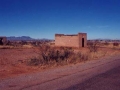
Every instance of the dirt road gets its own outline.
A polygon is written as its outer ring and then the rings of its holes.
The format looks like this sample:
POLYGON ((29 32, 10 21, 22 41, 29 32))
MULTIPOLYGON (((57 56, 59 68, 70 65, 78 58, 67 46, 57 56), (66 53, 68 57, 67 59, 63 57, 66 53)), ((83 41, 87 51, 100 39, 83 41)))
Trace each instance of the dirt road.
POLYGON ((79 64, 66 66, 54 69, 48 70, 41 72, 37 72, 35 73, 22 75, 11 78, 7 78, 2 80, 0 80, 0 89, 3 90, 61 90, 61 89, 63 90, 72 86, 82 83, 87 80, 98 75, 106 72, 112 69, 120 66, 120 56, 118 55, 119 56, 111 57, 107 58, 98 60, 89 61, 82 63, 79 64))
POLYGON ((120 65, 119 67, 112 69, 102 74, 101 74, 89 79, 82 83, 80 83, 76 85, 74 85, 64 90, 120 90, 120 65))

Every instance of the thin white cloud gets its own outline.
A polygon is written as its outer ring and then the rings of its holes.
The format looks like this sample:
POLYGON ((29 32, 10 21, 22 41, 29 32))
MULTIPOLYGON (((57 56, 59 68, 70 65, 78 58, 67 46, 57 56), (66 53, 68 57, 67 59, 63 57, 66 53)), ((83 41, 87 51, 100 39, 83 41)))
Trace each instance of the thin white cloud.
POLYGON ((95 27, 99 28, 106 28, 111 26, 108 25, 100 25, 95 27))
POLYGON ((86 26, 82 28, 84 29, 89 29, 93 27, 89 25, 90 26, 86 26))
POLYGON ((88 26, 83 27, 83 29, 92 29, 103 28, 107 28, 111 26, 107 25, 98 25, 92 26, 88 25, 88 26))

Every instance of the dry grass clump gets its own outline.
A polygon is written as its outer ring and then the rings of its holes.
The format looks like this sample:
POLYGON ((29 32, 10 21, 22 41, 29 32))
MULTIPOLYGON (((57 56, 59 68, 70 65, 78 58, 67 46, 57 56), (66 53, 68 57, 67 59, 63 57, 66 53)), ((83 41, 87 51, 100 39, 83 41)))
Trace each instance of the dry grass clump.
POLYGON ((87 43, 89 51, 92 52, 97 52, 99 47, 100 47, 100 42, 96 40, 96 41, 93 42, 89 42, 87 43))
POLYGON ((96 49, 91 51, 87 50, 86 52, 79 51, 75 51, 71 48, 63 48, 65 47, 58 48, 56 49, 55 47, 51 47, 48 45, 42 45, 41 47, 40 45, 39 51, 39 55, 38 57, 34 57, 30 59, 26 62, 26 64, 32 66, 36 66, 41 65, 39 66, 50 65, 54 65, 52 64, 60 65, 64 65, 73 63, 84 62, 91 59, 100 57, 105 55, 104 53, 103 55, 97 52, 98 49, 95 45, 93 49, 96 49))
POLYGON ((33 48, 33 46, 31 45, 16 45, 12 46, 11 44, 11 46, 7 45, 4 46, 0 45, 0 49, 19 49, 23 48, 24 49, 33 48))
POLYGON ((72 56, 74 53, 74 51, 70 49, 66 48, 62 48, 56 49, 55 47, 51 47, 48 45, 42 45, 41 47, 40 45, 39 51, 40 49, 39 54, 39 56, 38 57, 34 57, 30 59, 27 63, 29 65, 44 65, 48 64, 55 63, 67 62, 68 58, 72 56))
POLYGON ((17 48, 9 49, 0 49, 1 54, 0 63, 0 68, 1 66, 0 73, 0 77, 5 77, 9 76, 13 74, 18 74, 30 72, 56 67, 70 64, 74 64, 82 62, 85 62, 89 60, 97 60, 102 57, 117 55, 120 55, 120 51, 119 46, 113 46, 113 43, 108 43, 110 44, 105 46, 107 47, 102 47, 100 43, 98 42, 94 43, 93 41, 91 45, 91 43, 85 48, 76 49, 70 48, 60 47, 60 48, 48 45, 42 44, 41 45, 39 48, 37 47, 30 49, 24 49, 25 48, 31 48, 31 46, 25 45, 25 47, 23 48, 23 47, 16 49, 17 48), (110 45, 112 46, 111 48, 109 47, 110 45), (22 57, 24 58, 21 58, 22 57), (33 58, 30 58, 31 57, 33 58))
POLYGON ((12 46, 6 46, 0 45, 0 49, 12 49, 14 47, 12 46))
POLYGON ((119 46, 120 43, 116 42, 109 42, 111 43, 106 42, 108 43, 103 43, 102 47, 106 48, 110 48, 118 50, 120 50, 120 44, 119 46))
POLYGON ((67 48, 63 47, 59 48, 51 47, 48 45, 41 45, 39 49, 39 55, 38 57, 34 57, 30 59, 26 62, 27 65, 32 66, 44 66, 48 65, 51 66, 58 65, 56 66, 61 65, 65 65, 75 63, 84 62, 92 59, 96 59, 110 55, 108 56, 110 56, 115 54, 119 52, 112 51, 110 52, 106 50, 100 48, 100 46, 99 42, 96 41, 95 43, 90 43, 89 42, 88 47, 86 51, 78 50, 76 51, 71 48, 67 48))
POLYGON ((113 46, 119 46, 119 43, 115 42, 114 41, 113 46))
MULTIPOLYGON (((34 57, 30 59, 27 61, 27 65, 34 66, 38 66, 38 65, 42 66, 51 65, 64 65, 74 63, 84 62, 92 59, 96 59, 107 56, 111 56, 119 53, 119 51, 116 51, 116 49, 113 50, 112 48, 112 52, 110 48, 105 48, 103 47, 102 49, 101 45, 102 45, 100 42, 96 40, 97 41, 92 42, 88 42, 88 47, 84 50, 76 50, 76 51, 71 48, 60 47, 60 48, 51 47, 48 45, 42 44, 39 49, 39 55, 38 57, 34 57)), ((118 47, 119 45, 118 43, 114 43, 112 44, 115 47, 118 47)), ((104 44, 107 46, 112 45, 107 43, 106 43, 104 44)))
POLYGON ((82 53, 79 51, 76 53, 75 53, 69 57, 68 61, 67 62, 68 64, 73 63, 85 62, 86 61, 89 59, 89 55, 86 53, 82 53))

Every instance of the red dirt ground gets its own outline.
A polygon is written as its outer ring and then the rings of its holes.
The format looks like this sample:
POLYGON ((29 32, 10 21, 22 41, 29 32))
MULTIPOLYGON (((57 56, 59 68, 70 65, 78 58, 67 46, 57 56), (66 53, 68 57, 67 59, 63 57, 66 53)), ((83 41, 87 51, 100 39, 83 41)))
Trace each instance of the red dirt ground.
MULTIPOLYGON (((34 72, 38 71, 41 71, 42 69, 38 67, 32 66, 28 66, 23 62, 33 57, 38 56, 39 50, 38 48, 22 48, 20 49, 0 49, 0 79, 6 78, 9 77, 14 76, 25 73, 30 73, 36 71, 34 72)), ((113 51, 114 50, 109 50, 109 53, 112 53, 113 51)), ((104 51, 108 51, 107 50, 103 48, 104 51)))
POLYGON ((24 64, 24 61, 31 58, 32 57, 34 57, 38 55, 38 50, 34 48, 30 49, 0 49, 0 79, 2 78, 9 77, 16 74, 26 73, 27 72, 31 72, 31 70, 34 70, 28 66, 24 64))

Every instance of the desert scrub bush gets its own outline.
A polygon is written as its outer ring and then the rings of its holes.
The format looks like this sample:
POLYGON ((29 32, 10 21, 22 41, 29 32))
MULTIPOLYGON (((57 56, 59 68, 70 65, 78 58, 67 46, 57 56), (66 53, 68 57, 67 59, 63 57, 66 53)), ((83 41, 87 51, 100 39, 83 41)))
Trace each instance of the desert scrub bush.
POLYGON ((35 57, 31 58, 31 59, 27 61, 27 65, 34 66, 36 66, 40 64, 40 59, 36 57, 35 57))
POLYGON ((53 62, 56 63, 67 62, 67 61, 69 58, 74 52, 70 49, 64 48, 56 49, 55 47, 51 47, 48 45, 43 44, 43 45, 40 46, 39 51, 39 57, 36 58, 36 57, 30 59, 27 63, 29 65, 36 65, 34 66, 39 65, 46 65, 47 63, 47 65, 53 62))
POLYGON ((100 47, 100 45, 99 41, 95 40, 97 41, 91 42, 89 42, 87 43, 89 51, 92 52, 97 52, 99 47, 100 47))
POLYGON ((106 41, 104 42, 106 43, 102 43, 106 46, 110 45, 110 43, 106 41))
POLYGON ((89 59, 89 55, 86 53, 87 54, 83 53, 82 54, 79 50, 79 52, 73 53, 69 58, 67 61, 67 64, 72 63, 77 63, 81 62, 86 61, 89 59))
POLYGON ((88 53, 84 53, 78 52, 76 55, 76 57, 79 59, 76 59, 80 62, 89 60, 88 59, 88 55, 89 57, 88 53))
POLYGON ((95 52, 96 51, 86 52, 78 51, 76 52, 74 51, 70 48, 65 48, 61 47, 59 48, 51 47, 48 45, 44 45, 44 44, 40 46, 39 49, 38 57, 34 57, 29 60, 28 59, 27 65, 37 66, 40 65, 42 66, 47 65, 55 65, 53 64, 60 65, 64 65, 72 63, 75 63, 84 62, 88 60, 99 58, 106 55, 106 52, 103 53, 102 50, 100 53, 100 50, 95 52))
POLYGON ((119 43, 115 42, 114 41, 113 46, 119 46, 119 43))
POLYGON ((48 45, 44 45, 44 44, 40 46, 39 50, 38 57, 34 57, 30 59, 27 63, 27 65, 37 66, 40 65, 42 66, 47 65, 54 65, 52 64, 60 65, 64 65, 72 63, 76 63, 83 62, 88 60, 93 59, 97 57, 103 56, 102 54, 98 52, 94 53, 94 51, 90 52, 84 52, 84 53, 80 51, 76 52, 75 52, 70 48, 65 48, 61 47, 56 49, 55 47, 51 47, 48 45))

